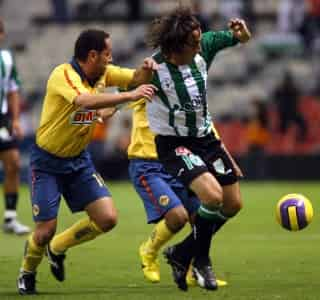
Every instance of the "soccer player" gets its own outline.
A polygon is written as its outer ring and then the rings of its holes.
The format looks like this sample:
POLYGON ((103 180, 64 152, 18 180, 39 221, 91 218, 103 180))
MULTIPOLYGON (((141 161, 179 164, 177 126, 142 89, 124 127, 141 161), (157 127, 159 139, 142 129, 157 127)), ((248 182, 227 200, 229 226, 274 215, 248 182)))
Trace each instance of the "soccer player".
MULTIPOLYGON (((20 96, 19 91, 20 87, 20 83, 14 58, 12 52, 8 50, 0 48, 0 160, 2 161, 4 169, 4 192, 5 206, 3 230, 7 233, 14 233, 18 235, 25 234, 30 232, 30 228, 20 223, 17 219, 17 213, 16 211, 18 198, 20 163, 20 157, 18 149, 18 140, 22 138, 23 132, 19 120, 19 114, 20 96)), ((0 45, 5 37, 5 30, 3 21, 0 18, 0 45)))
POLYGON ((65 279, 64 265, 65 253, 67 249, 93 239, 102 233, 110 231, 117 223, 117 214, 110 194, 102 179, 96 171, 86 149, 96 122, 108 107, 144 98, 150 99, 154 93, 154 86, 149 84, 141 85, 132 91, 115 94, 105 93, 103 89, 107 86, 117 86, 123 88, 133 87, 150 80, 156 64, 151 58, 145 59, 143 65, 136 71, 108 65, 112 60, 112 46, 109 34, 99 30, 86 30, 80 34, 75 44, 74 56, 70 63, 61 64, 54 69, 49 77, 40 120, 40 125, 36 133, 36 142, 31 152, 31 188, 32 208, 35 225, 35 229, 26 242, 25 253, 17 283, 19 294, 36 294, 35 280, 37 267, 46 251, 52 272, 57 280, 61 281, 65 279), (64 231, 55 236, 58 210, 62 194, 72 212, 85 210, 88 216, 64 231))
MULTIPOLYGON (((190 222, 194 216, 200 204, 199 200, 184 187, 182 183, 165 171, 163 166, 158 160, 154 138, 154 134, 150 130, 146 114, 146 101, 143 99, 129 106, 133 106, 133 126, 131 136, 131 142, 128 148, 129 166, 129 174, 132 182, 136 190, 143 202, 147 216, 147 223, 155 223, 154 229, 148 239, 140 245, 139 250, 143 274, 146 279, 151 282, 156 283, 160 281, 160 268, 158 259, 157 259, 160 248, 166 243, 178 232, 184 227, 185 223, 190 222)), ((195 281, 190 268, 186 278, 188 285, 194 285, 195 281)), ((219 285, 226 285, 226 281, 218 280, 219 285)))
POLYGON ((148 36, 149 45, 157 51, 153 57, 158 64, 158 68, 153 77, 152 82, 158 89, 151 102, 147 102, 147 111, 150 129, 156 134, 155 138, 158 156, 166 171, 178 179, 195 193, 201 202, 196 215, 192 233, 180 243, 166 249, 164 253, 173 271, 174 278, 179 288, 187 289, 185 277, 189 264, 193 258, 193 269, 199 284, 210 290, 215 290, 217 285, 209 255, 210 246, 212 237, 230 218, 236 215, 242 206, 238 177, 241 172, 212 129, 212 120, 208 108, 206 91, 208 71, 217 53, 224 48, 247 42, 251 35, 244 21, 239 19, 231 19, 229 25, 229 30, 215 32, 211 31, 202 34, 199 23, 189 8, 180 7, 165 16, 156 19, 150 28, 148 36))

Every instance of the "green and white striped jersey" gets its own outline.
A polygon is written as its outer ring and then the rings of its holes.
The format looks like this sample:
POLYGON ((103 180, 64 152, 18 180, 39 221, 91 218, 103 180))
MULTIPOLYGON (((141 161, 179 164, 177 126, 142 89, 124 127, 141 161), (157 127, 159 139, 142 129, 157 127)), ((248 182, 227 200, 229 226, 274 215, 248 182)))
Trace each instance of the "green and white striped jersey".
POLYGON ((19 81, 16 65, 12 53, 8 50, 0 49, 0 115, 8 114, 8 101, 7 97, 8 93, 19 90, 20 86, 20 79, 19 81))
POLYGON ((207 135, 211 130, 212 119, 208 110, 207 97, 207 82, 208 70, 217 52, 223 49, 237 44, 238 40, 233 35, 231 31, 224 31, 212 32, 203 33, 201 40, 201 52, 195 56, 191 64, 177 66, 167 62, 160 51, 152 56, 159 65, 159 69, 155 73, 152 82, 158 89, 158 90, 152 101, 147 103, 147 111, 150 128, 156 134, 175 136, 184 136, 201 137, 207 135))

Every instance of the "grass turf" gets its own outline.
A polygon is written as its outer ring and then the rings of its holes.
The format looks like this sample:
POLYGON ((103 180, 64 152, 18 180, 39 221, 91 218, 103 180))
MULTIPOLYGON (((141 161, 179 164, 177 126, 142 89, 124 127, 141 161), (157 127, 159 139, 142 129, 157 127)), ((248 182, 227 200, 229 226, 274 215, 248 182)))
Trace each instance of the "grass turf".
MULTIPOLYGON (((138 246, 150 232, 153 226, 146 226, 142 203, 129 183, 113 183, 108 185, 111 191, 119 213, 119 224, 113 231, 89 243, 70 249, 66 262, 67 279, 63 284, 52 279, 45 257, 40 267, 38 274, 38 289, 40 294, 36 299, 123 299, 138 300, 145 299, 160 300, 199 299, 256 300, 277 300, 288 299, 293 300, 320 299, 320 283, 319 256, 320 242, 318 213, 320 206, 318 199, 319 183, 275 182, 260 183, 242 182, 242 194, 245 205, 241 213, 222 229, 213 241, 212 254, 215 269, 218 277, 227 280, 229 285, 214 292, 208 292, 199 288, 190 288, 187 294, 178 290, 172 280, 169 267, 161 256, 161 283, 155 284, 145 282, 141 271, 137 253, 138 246), (275 222, 275 208, 277 200, 286 193, 304 193, 313 203, 315 214, 312 224, 301 232, 287 232, 275 222)), ((25 237, 0 234, 0 299, 18 299, 15 282, 22 256, 25 237)), ((22 186, 19 209, 20 218, 26 223, 32 225, 28 188, 22 186)), ((82 215, 72 215, 63 203, 60 211, 58 231, 64 230, 82 215)), ((180 240, 189 228, 187 228, 173 240, 180 240)))

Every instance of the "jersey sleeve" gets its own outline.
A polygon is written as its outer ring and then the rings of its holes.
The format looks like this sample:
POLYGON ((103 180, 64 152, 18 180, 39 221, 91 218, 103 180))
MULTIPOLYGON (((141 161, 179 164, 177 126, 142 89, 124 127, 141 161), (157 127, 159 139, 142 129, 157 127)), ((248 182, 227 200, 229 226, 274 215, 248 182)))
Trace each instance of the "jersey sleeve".
POLYGON ((83 84, 79 75, 75 72, 71 70, 66 67, 62 67, 60 66, 55 69, 51 74, 48 81, 47 88, 47 93, 51 93, 63 97, 68 103, 73 103, 76 97, 83 93, 89 93, 89 91, 83 84))
POLYGON ((123 89, 127 89, 129 84, 130 84, 133 79, 135 70, 126 68, 122 68, 117 66, 112 65, 108 65, 107 70, 105 76, 105 80, 106 86, 115 86, 123 89))
POLYGON ((209 67, 213 59, 217 53, 218 52, 223 49, 229 47, 236 45, 239 42, 237 38, 235 38, 232 32, 228 30, 229 31, 216 31, 218 32, 211 31, 207 32, 202 35, 201 44, 201 53, 205 60, 206 60, 208 67, 209 67))

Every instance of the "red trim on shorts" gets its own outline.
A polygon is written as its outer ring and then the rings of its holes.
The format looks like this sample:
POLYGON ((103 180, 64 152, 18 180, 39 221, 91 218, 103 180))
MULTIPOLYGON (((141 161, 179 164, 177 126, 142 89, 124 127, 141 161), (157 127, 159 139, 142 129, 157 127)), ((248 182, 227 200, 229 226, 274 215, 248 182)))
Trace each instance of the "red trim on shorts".
POLYGON ((139 177, 140 182, 145 189, 151 201, 156 208, 161 215, 163 212, 157 200, 157 199, 153 193, 150 186, 149 185, 145 177, 143 175, 139 177))
POLYGON ((69 84, 71 88, 75 90, 78 95, 80 95, 81 94, 77 87, 74 85, 70 78, 67 70, 65 68, 64 70, 64 75, 67 82, 69 84))

